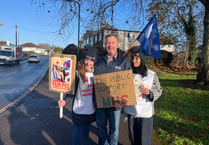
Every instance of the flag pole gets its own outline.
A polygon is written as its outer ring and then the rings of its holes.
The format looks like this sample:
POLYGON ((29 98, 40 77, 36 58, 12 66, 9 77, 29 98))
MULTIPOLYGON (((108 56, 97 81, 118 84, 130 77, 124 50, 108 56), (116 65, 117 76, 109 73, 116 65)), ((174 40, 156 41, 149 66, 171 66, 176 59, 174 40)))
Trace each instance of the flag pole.
POLYGON ((125 52, 123 55, 125 56, 131 48, 136 41, 137 40, 134 40, 129 47, 125 52))

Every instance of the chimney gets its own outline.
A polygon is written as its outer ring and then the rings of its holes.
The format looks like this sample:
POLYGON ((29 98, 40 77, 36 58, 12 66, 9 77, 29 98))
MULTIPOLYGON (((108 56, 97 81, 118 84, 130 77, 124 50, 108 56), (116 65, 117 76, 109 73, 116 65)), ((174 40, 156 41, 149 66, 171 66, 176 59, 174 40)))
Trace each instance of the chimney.
POLYGON ((6 41, 6 45, 10 46, 10 41, 6 41))
POLYGON ((105 20, 104 22, 103 20, 101 23, 101 29, 105 28, 106 24, 105 20))

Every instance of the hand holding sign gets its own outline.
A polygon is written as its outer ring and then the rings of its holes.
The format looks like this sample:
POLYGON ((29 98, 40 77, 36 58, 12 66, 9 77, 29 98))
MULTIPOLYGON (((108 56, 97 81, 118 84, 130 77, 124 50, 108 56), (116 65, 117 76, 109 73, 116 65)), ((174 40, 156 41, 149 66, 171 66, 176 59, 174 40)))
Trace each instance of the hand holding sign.
MULTIPOLYGON (((60 107, 60 118, 63 118, 63 107, 64 106, 60 107)), ((64 101, 63 98, 63 93, 60 93, 60 98, 59 102, 63 102, 64 101)), ((64 103, 60 104, 63 105, 63 104, 64 103)))
POLYGON ((123 105, 135 105, 136 103, 136 97, 135 92, 133 79, 133 75, 131 70, 125 70, 127 71, 122 71, 104 74, 99 75, 95 75, 94 78, 95 92, 96 96, 97 106, 98 108, 102 108, 117 107, 122 108, 123 105))
POLYGON ((119 103, 114 103, 115 107, 115 108, 120 109, 124 108, 122 107, 124 106, 119 103))
POLYGON ((63 93, 66 93, 74 95, 75 85, 75 80, 76 62, 76 55, 57 54, 52 54, 50 55, 49 64, 49 88, 51 91, 60 92, 60 99, 58 102, 58 103, 60 110, 60 118, 63 118, 63 107, 65 106, 65 102, 63 99, 63 93))
POLYGON ((58 102, 59 108, 64 107, 66 103, 64 100, 59 100, 58 102))
POLYGON ((145 95, 149 95, 150 93, 148 88, 142 87, 140 89, 141 93, 145 95))

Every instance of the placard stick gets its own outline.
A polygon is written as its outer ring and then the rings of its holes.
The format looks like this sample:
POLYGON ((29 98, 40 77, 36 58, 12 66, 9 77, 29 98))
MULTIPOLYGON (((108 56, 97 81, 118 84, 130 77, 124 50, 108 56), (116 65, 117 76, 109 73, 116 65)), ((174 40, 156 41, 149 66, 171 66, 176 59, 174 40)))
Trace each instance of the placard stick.
MULTIPOLYGON (((60 118, 63 118, 63 107, 64 106, 60 107, 60 118)), ((63 93, 60 93, 60 101, 63 101, 63 93)))

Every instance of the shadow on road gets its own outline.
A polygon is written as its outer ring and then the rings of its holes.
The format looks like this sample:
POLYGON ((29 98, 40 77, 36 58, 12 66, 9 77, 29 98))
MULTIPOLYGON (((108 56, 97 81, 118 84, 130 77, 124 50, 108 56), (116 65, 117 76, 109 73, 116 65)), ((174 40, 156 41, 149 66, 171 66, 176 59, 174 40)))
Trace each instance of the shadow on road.
MULTIPOLYGON (((72 141, 71 139, 74 127, 71 117, 71 105, 67 103, 65 108, 64 106, 64 116, 61 120, 59 117, 59 110, 57 102, 59 99, 59 93, 51 92, 48 89, 48 78, 44 77, 43 81, 39 85, 38 87, 20 102, 20 104, 11 110, 6 112, 0 119, 0 145, 70 145, 72 141)), ((90 129, 91 133, 90 134, 95 137, 95 139, 89 138, 89 145, 97 145, 96 138, 96 128, 93 124, 90 129)))
MULTIPOLYGON (((32 92, 21 101, 18 106, 9 111, 5 112, 0 118, 0 145, 71 145, 72 139, 71 140, 74 127, 71 117, 71 103, 67 101, 67 103, 63 110, 64 117, 61 120, 59 117, 59 109, 57 103, 59 99, 59 93, 49 91, 49 87, 48 72, 45 76, 35 90, 32 92)), ((119 139, 119 145, 129 145, 127 122, 124 122, 124 118, 121 114, 120 126, 119 139)), ((88 145, 96 145, 98 141, 96 126, 95 121, 91 126, 90 130, 89 139, 88 145)))

